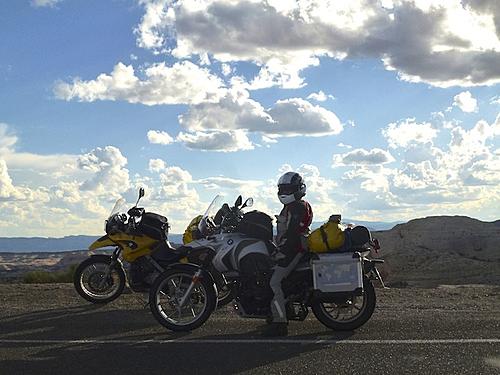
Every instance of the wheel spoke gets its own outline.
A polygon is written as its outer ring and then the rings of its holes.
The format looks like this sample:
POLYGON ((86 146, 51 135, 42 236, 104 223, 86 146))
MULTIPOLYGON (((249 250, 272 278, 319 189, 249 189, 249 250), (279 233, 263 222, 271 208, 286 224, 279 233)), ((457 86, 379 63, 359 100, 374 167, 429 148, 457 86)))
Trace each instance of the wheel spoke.
POLYGON ((170 279, 170 280, 172 284, 174 287, 175 288, 177 289, 177 286, 173 278, 170 279))
POLYGON ((196 285, 186 297, 186 301, 184 306, 179 306, 180 300, 183 298, 189 287, 192 279, 192 275, 185 272, 173 273, 166 277, 157 289, 158 302, 157 307, 163 319, 177 325, 187 325, 192 323, 199 319, 200 314, 205 308, 207 301, 205 288, 201 285, 196 285))

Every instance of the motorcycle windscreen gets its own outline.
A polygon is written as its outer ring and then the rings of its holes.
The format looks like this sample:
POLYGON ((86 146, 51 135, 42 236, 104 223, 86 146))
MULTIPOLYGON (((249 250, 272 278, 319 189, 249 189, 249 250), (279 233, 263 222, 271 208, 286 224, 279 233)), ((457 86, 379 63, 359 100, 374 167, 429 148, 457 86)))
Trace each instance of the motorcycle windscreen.
POLYGON ((198 229, 201 233, 205 233, 206 229, 206 218, 215 216, 215 215, 222 205, 223 203, 223 197, 220 195, 216 195, 208 207, 198 225, 198 229))
POLYGON ((109 215, 108 214, 108 219, 115 214, 121 211, 123 211, 123 209, 126 203, 125 199, 121 198, 119 198, 115 203, 109 215))

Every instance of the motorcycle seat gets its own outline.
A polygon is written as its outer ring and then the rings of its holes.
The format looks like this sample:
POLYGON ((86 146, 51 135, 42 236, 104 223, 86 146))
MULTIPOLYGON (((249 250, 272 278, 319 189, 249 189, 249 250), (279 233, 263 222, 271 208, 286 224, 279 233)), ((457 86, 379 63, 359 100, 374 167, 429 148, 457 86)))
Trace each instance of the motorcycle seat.
POLYGON ((160 261, 174 262, 185 256, 185 251, 182 250, 183 246, 178 247, 180 248, 175 248, 171 245, 169 241, 161 241, 161 243, 153 250, 151 255, 155 260, 160 261))

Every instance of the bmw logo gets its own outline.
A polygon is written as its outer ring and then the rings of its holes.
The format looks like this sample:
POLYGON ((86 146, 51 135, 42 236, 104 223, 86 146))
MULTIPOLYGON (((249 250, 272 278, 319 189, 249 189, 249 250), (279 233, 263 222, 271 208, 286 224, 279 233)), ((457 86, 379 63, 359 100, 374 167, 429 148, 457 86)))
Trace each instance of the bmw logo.
POLYGON ((231 245, 235 242, 231 239, 229 239, 227 242, 228 245, 231 245))

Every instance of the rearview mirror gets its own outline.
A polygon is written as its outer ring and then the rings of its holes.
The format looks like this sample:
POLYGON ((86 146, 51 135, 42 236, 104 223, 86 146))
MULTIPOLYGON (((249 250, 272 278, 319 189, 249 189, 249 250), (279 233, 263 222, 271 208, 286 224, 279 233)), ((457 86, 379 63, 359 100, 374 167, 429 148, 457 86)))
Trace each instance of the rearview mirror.
POLYGON ((254 198, 248 198, 244 203, 242 207, 243 208, 248 207, 252 207, 254 202, 253 199, 254 198))
POLYGON ((239 196, 238 197, 235 203, 235 207, 237 208, 241 206, 242 204, 242 197, 241 195, 239 196))
POLYGON ((144 197, 145 193, 145 191, 143 187, 142 186, 139 190, 139 196, 135 206, 136 208, 141 198, 144 197))

